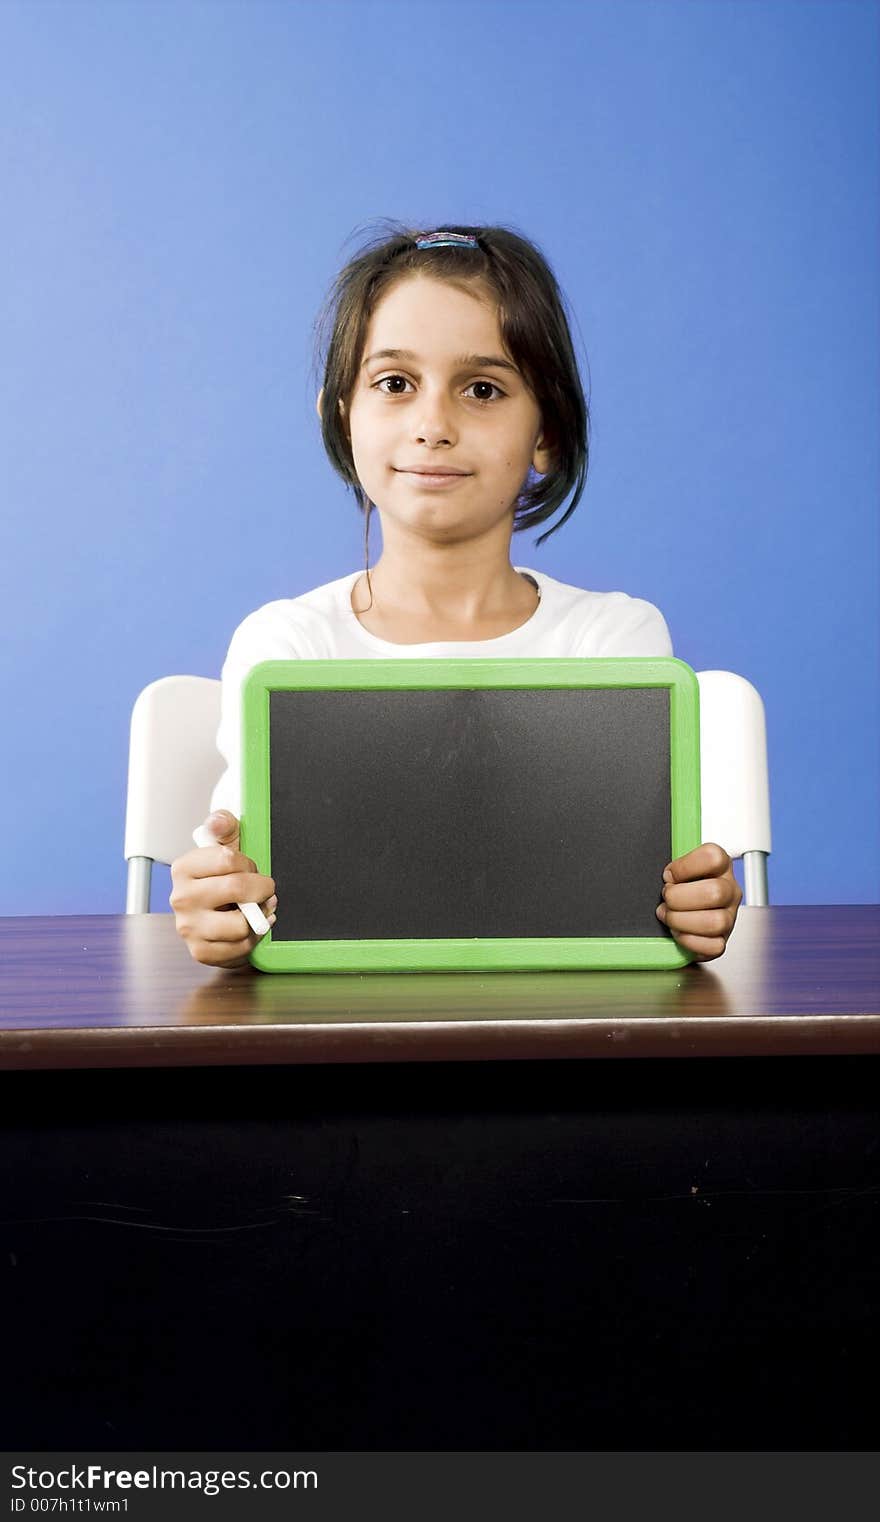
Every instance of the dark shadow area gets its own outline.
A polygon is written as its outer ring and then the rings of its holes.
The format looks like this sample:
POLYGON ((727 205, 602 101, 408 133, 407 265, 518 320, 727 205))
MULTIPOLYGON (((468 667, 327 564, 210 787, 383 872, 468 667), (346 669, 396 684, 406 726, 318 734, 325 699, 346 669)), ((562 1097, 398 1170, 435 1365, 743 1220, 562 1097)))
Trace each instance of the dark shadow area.
POLYGON ((565 1062, 11 1073, 0 1074, 2 1338, 6 1371, 0 1417, 6 1448, 176 1450, 541 1449, 873 1449, 877 1419, 866 1397, 878 1363, 878 1059, 841 1057, 672 1061, 565 1062))

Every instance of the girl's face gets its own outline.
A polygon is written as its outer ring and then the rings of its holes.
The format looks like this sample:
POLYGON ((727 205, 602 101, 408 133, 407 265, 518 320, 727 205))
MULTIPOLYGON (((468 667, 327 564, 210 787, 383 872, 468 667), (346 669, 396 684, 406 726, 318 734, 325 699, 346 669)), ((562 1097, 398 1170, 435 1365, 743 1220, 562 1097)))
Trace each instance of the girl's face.
POLYGON ((382 514, 384 533, 392 523, 439 543, 480 536, 509 515, 512 530, 514 506, 532 466, 542 475, 550 469, 550 453, 543 445, 540 413, 534 398, 503 346, 495 304, 422 275, 400 280, 381 300, 367 329, 362 366, 351 399, 349 422, 354 462, 360 484, 382 514), (433 488, 422 482, 412 467, 455 468, 466 473, 449 486, 433 488), (386 348, 410 352, 397 356, 380 355, 386 348))

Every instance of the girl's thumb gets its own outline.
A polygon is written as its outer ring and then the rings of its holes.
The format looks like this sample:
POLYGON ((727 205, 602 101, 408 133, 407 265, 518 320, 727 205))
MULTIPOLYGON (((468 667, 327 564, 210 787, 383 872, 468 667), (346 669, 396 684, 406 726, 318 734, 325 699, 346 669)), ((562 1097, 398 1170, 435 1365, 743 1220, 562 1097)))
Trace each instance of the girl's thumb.
POLYGON ((239 831, 239 822, 230 812, 221 810, 211 813, 206 820, 207 827, 220 843, 226 843, 237 836, 239 831))

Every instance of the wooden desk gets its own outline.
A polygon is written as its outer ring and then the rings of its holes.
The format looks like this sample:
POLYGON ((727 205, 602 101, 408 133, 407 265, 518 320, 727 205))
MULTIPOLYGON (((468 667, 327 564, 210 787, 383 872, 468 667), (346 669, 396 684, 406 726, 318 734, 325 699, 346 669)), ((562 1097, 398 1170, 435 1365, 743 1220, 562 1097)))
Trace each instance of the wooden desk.
POLYGON ((0 1077, 0 1341, 4 1354, 0 1423, 7 1449, 146 1451, 853 1449, 876 1448, 875 1377, 880 1355, 877 909, 746 909, 725 959, 684 973, 437 978, 313 983, 198 968, 177 941, 170 916, 6 921, 2 926, 4 1028, 0 1077), (559 1060, 564 1056, 625 1055, 628 1061, 559 1060))
POLYGON ((880 1049, 880 905, 743 908, 724 958, 671 971, 297 976, 221 972, 192 962, 169 914, 0 919, 1 966, 0 1067, 100 1067, 626 1057, 877 1053, 880 1049))

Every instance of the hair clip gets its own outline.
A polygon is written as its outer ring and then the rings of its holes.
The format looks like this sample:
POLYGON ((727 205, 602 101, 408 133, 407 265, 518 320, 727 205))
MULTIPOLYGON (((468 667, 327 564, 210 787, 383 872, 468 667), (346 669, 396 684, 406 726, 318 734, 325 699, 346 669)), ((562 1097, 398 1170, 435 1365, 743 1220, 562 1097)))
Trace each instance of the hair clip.
POLYGON ((476 237, 444 231, 438 231, 421 236, 416 239, 416 248, 423 249, 446 246, 463 247, 478 249, 479 245, 476 237))

